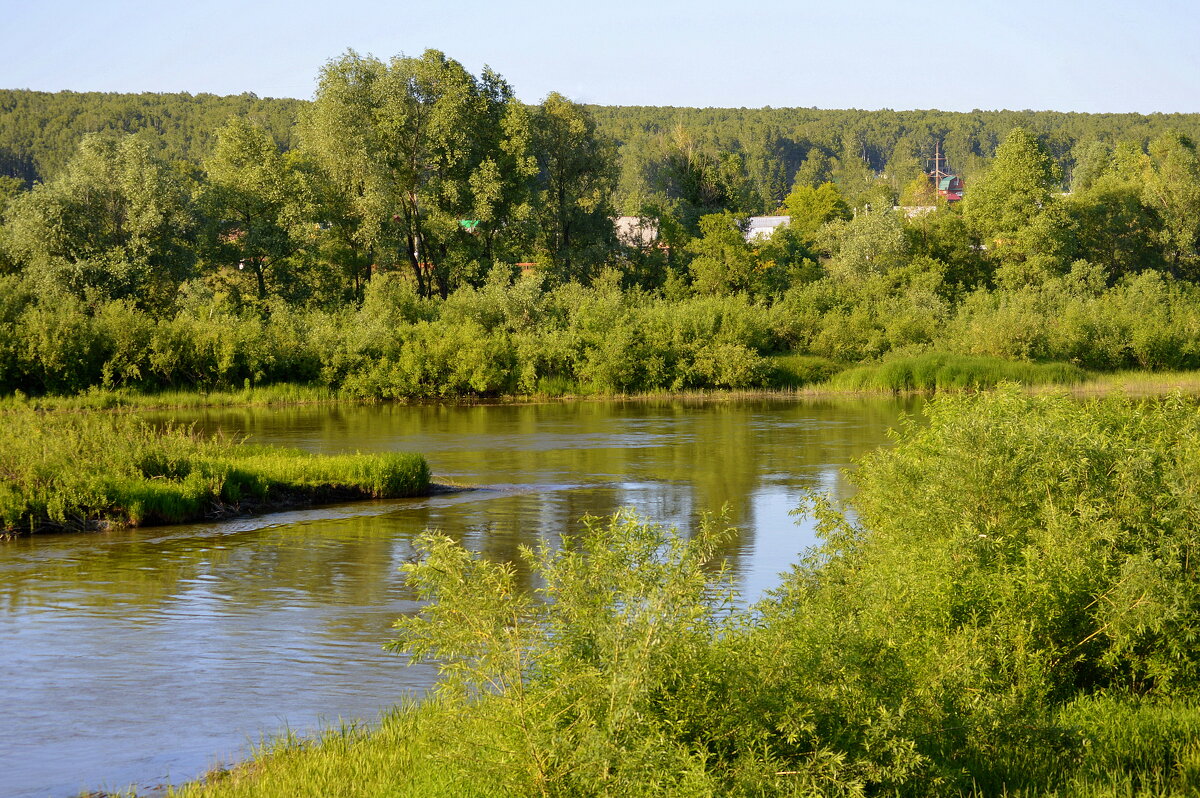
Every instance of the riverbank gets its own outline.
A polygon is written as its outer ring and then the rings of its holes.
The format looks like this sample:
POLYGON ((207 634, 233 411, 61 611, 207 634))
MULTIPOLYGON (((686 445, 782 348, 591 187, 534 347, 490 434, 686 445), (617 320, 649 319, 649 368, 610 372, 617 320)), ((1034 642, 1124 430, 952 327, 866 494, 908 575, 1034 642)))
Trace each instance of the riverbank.
POLYGON ((315 455, 295 449, 254 446, 219 435, 206 437, 180 426, 156 427, 130 415, 90 413, 47 413, 22 409, 5 412, 0 430, 0 538, 30 532, 107 529, 115 527, 170 524, 280 510, 317 503, 424 495, 433 491, 428 465, 422 455, 396 452, 365 455, 315 455))
POLYGON ((423 609, 398 620, 393 648, 441 665, 442 688, 431 702, 400 705, 373 730, 341 727, 310 741, 291 736, 266 745, 250 760, 171 793, 189 798, 391 795, 770 795, 1023 796, 1167 798, 1200 789, 1200 709, 1194 700, 1200 672, 1191 640, 1200 621, 1195 559, 1197 498, 1188 485, 1200 458, 1200 422, 1194 401, 1076 400, 1009 389, 977 396, 949 396, 932 403, 928 424, 904 426, 894 445, 867 456, 854 473, 853 516, 817 498, 806 505, 823 530, 824 542, 753 609, 737 610, 722 566, 729 534, 711 523, 684 536, 623 512, 563 535, 561 546, 518 551, 544 602, 513 581, 520 567, 474 555, 446 536, 424 535, 403 569, 423 609))
POLYGON ((695 400, 707 401, 758 398, 805 398, 898 395, 931 395, 937 393, 988 390, 1004 382, 1017 383, 1033 393, 1060 392, 1089 397, 1115 393, 1134 397, 1164 394, 1176 391, 1200 395, 1200 371, 1163 371, 1129 370, 1098 373, 1060 362, 1037 363, 932 352, 864 364, 839 364, 824 358, 791 354, 772 356, 770 383, 758 388, 665 390, 613 393, 582 390, 579 385, 565 382, 543 385, 544 391, 494 396, 449 396, 439 400, 370 398, 325 386, 284 383, 224 391, 176 391, 143 393, 130 390, 91 390, 77 395, 28 397, 20 394, 0 399, 0 412, 28 409, 51 412, 117 411, 154 411, 331 404, 374 404, 382 401, 421 404, 490 404, 589 401, 695 400))

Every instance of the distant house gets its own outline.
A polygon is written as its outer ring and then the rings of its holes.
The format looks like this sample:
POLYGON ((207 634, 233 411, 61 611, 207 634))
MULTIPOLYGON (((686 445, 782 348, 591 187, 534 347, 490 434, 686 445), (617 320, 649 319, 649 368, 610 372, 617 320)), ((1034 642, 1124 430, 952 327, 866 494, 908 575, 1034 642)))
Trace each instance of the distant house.
POLYGON ((645 248, 651 247, 658 241, 659 231, 657 223, 644 217, 632 216, 618 216, 613 221, 614 227, 618 241, 625 246, 645 248))
POLYGON ((919 206, 903 206, 897 205, 892 207, 894 212, 901 213, 908 219, 917 218, 933 212, 937 210, 937 205, 919 206))
POLYGON ((750 217, 744 234, 746 242, 752 242, 756 240, 766 240, 772 237, 776 229, 790 223, 790 216, 760 216, 750 217))
POLYGON ((939 196, 949 202, 955 202, 963 199, 964 189, 964 185, 962 179, 956 175, 948 174, 942 176, 938 179, 937 188, 939 196))

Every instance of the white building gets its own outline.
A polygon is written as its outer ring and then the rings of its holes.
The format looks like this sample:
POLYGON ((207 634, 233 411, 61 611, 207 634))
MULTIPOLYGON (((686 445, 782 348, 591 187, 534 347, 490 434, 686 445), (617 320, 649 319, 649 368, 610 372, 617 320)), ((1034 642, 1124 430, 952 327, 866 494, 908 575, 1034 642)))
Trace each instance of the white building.
POLYGON ((758 240, 766 240, 770 238, 778 227, 787 225, 790 221, 790 216, 757 216, 749 218, 746 230, 744 235, 747 242, 758 240))
POLYGON ((659 234, 657 223, 651 219, 635 216, 618 216, 613 221, 618 240, 624 245, 634 247, 650 247, 658 240, 659 234))

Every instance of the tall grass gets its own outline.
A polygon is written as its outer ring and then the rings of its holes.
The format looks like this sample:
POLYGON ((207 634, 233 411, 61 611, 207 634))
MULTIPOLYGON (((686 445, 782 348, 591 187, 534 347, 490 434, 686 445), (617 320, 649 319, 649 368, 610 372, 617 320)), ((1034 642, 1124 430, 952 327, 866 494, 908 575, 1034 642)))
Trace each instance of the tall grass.
POLYGON ((992 388, 1004 381, 1030 386, 1050 384, 1059 385, 1074 385, 1087 379, 1087 372, 1073 365, 1064 363, 1035 363, 1011 361, 993 357, 930 352, 918 355, 889 359, 879 363, 854 367, 833 376, 828 385, 835 390, 867 392, 935 391, 992 388))
POLYGON ((277 383, 269 385, 247 386, 239 390, 179 390, 139 391, 126 388, 118 389, 103 389, 95 387, 76 395, 27 397, 20 392, 0 399, 0 410, 26 407, 38 410, 73 411, 77 410, 164 409, 179 409, 327 403, 347 399, 335 390, 326 386, 291 383, 277 383))
POLYGON ((330 729, 311 741, 290 734, 267 741, 256 750, 250 763, 212 771, 204 782, 185 785, 167 793, 178 798, 275 798, 369 796, 419 796, 423 798, 469 798, 503 794, 496 786, 476 777, 467 779, 462 776, 461 762, 449 762, 447 757, 471 757, 471 745, 460 747, 459 740, 472 740, 484 746, 489 739, 488 729, 473 714, 461 712, 462 706, 433 696, 419 705, 406 701, 387 712, 376 729, 369 730, 361 725, 344 725, 330 729))
POLYGON ((362 497, 397 497, 421 494, 429 490, 430 474, 424 458, 411 453, 319 456, 296 450, 250 446, 224 437, 206 437, 180 426, 157 428, 131 416, 89 413, 45 413, 23 408, 0 415, 0 535, 51 528, 65 529, 181 522, 241 509, 314 500, 362 497))

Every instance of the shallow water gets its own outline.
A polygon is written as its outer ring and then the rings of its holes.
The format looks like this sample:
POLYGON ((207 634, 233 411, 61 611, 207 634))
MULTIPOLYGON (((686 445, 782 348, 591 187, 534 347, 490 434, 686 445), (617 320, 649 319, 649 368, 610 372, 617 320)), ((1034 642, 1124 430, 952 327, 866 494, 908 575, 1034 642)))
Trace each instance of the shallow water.
POLYGON ((627 505, 654 519, 688 529, 703 512, 727 505, 739 533, 727 552, 746 601, 761 595, 813 540, 812 531, 789 515, 806 491, 847 492, 841 471, 860 455, 886 442, 885 432, 914 401, 660 401, 464 406, 333 406, 188 412, 169 416, 205 429, 250 436, 252 441, 325 452, 408 450, 425 453, 436 477, 487 486, 482 490, 419 499, 360 503, 180 527, 24 538, 0 547, 0 796, 62 798, 85 789, 152 788, 193 778, 216 764, 243 757, 249 744, 287 729, 303 732, 344 719, 373 719, 386 705, 429 688, 434 670, 381 650, 394 619, 417 608, 397 572, 420 531, 435 527, 494 558, 514 559, 518 545, 555 539, 586 515, 603 515, 627 505))

